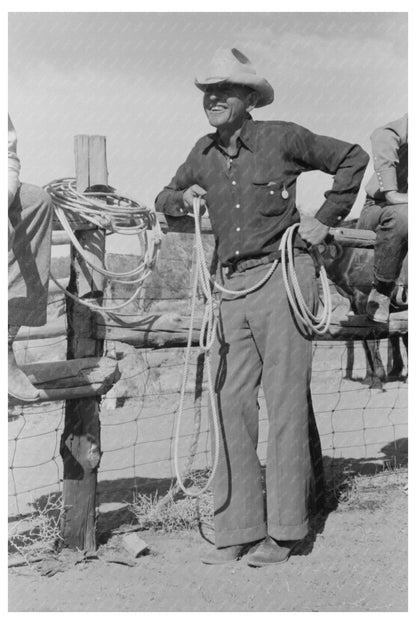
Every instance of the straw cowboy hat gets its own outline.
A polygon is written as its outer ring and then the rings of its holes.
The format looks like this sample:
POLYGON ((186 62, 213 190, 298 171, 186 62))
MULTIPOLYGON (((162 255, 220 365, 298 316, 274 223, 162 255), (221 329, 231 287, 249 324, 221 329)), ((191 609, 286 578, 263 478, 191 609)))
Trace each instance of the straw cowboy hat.
POLYGON ((259 76, 248 58, 242 52, 235 48, 227 49, 220 48, 214 55, 210 64, 205 72, 206 77, 202 79, 196 78, 195 85, 203 91, 210 85, 226 82, 247 86, 256 91, 258 95, 258 100, 255 107, 262 107, 271 103, 274 99, 274 90, 267 80, 259 76))

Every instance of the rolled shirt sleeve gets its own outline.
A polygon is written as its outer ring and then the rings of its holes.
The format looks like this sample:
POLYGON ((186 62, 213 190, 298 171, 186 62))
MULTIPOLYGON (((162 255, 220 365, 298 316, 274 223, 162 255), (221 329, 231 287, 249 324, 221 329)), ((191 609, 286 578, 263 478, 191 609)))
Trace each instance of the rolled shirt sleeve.
POLYGON ((366 188, 367 193, 372 197, 376 196, 377 192, 383 193, 399 190, 397 175, 397 167, 399 163, 399 149, 408 142, 408 115, 406 114, 401 118, 375 130, 371 136, 371 140, 374 168, 375 173, 368 184, 366 188))
POLYGON ((321 135, 317 135, 302 127, 298 127, 295 134, 296 142, 297 158, 304 162, 304 170, 319 170, 334 176, 332 188, 325 192, 325 201, 315 216, 319 221, 328 226, 332 227, 339 224, 349 213, 358 194, 363 176, 369 160, 369 156, 358 144, 351 144, 334 138, 321 135))
POLYGON ((8 117, 8 188, 9 206, 13 201, 20 184, 19 178, 20 170, 20 162, 17 153, 17 137, 14 127, 9 115, 8 117))

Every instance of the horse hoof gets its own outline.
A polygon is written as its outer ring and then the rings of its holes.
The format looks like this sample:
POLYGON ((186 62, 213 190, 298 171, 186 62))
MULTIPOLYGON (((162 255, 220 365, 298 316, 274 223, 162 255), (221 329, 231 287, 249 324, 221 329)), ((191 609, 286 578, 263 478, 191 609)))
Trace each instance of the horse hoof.
POLYGON ((392 380, 393 378, 397 379, 402 377, 403 369, 404 368, 394 368, 387 372, 387 379, 392 380))
POLYGON ((375 378, 370 382, 369 387, 371 389, 378 389, 382 390, 383 389, 383 385, 382 381, 378 378, 375 378))
POLYGON ((401 382, 407 382, 407 375, 402 374, 402 372, 398 373, 395 373, 393 372, 388 374, 387 379, 388 382, 392 382, 396 381, 401 382))

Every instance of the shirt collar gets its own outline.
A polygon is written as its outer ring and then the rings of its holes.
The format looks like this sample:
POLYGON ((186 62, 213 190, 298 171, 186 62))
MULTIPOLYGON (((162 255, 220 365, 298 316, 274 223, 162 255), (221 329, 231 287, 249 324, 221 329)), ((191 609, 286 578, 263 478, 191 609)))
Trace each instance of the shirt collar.
MULTIPOLYGON (((254 150, 255 130, 255 124, 250 114, 248 119, 244 121, 241 132, 239 138, 240 142, 248 149, 252 152, 254 150)), ((218 132, 211 133, 205 136, 206 141, 204 146, 203 144, 203 150, 207 151, 216 144, 220 149, 219 137, 218 132)))

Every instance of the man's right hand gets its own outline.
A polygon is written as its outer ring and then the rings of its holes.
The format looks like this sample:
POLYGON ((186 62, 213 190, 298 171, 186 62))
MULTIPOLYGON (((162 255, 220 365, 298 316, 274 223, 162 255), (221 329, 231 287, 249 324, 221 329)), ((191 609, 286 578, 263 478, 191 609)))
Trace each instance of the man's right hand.
POLYGON ((387 191, 385 194, 386 201, 387 201, 389 205, 407 204, 408 202, 408 194, 406 193, 401 193, 397 191, 387 191))
POLYGON ((196 183, 183 192, 183 198, 184 204, 188 212, 193 212, 193 201, 195 197, 201 197, 201 203, 200 201, 201 209, 201 215, 205 213, 206 207, 206 202, 203 196, 206 194, 206 190, 205 190, 196 183))

